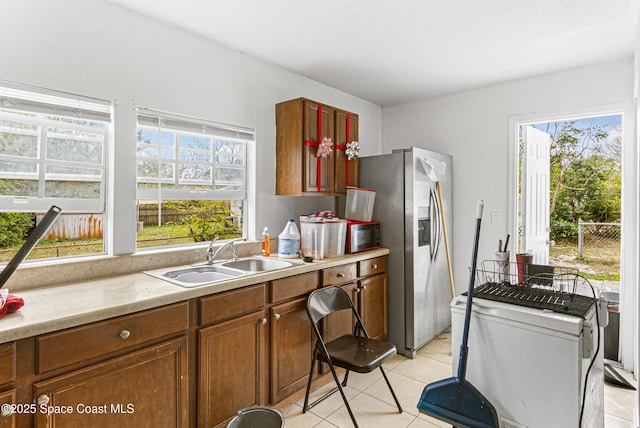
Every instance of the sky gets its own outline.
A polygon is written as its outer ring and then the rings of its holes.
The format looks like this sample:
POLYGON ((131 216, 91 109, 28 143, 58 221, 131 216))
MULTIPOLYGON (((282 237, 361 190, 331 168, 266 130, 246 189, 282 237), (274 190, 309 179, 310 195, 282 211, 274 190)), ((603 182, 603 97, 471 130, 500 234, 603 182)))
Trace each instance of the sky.
MULTIPOLYGON (((585 128, 598 125, 602 125, 604 130, 608 132, 608 139, 609 141, 621 134, 622 126, 622 115, 611 115, 605 116, 589 117, 580 119, 576 119, 576 128, 585 128)), ((547 123, 552 123, 557 121, 549 121, 545 122, 530 124, 534 127, 541 130, 546 131, 547 123)), ((557 122, 561 123, 567 121, 574 120, 572 119, 567 119, 565 120, 558 120, 557 122)))

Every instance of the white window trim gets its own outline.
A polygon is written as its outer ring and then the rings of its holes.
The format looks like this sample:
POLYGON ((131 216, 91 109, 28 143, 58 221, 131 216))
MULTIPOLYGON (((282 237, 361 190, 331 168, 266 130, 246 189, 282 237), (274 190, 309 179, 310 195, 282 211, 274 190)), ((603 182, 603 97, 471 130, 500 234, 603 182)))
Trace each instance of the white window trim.
MULTIPOLYGON (((85 212, 105 214, 105 206, 106 190, 105 185, 107 148, 109 137, 111 114, 110 102, 75 95, 29 87, 8 82, 0 81, 0 106, 4 109, 0 113, 0 117, 22 123, 26 123, 42 127, 39 134, 35 134, 38 139, 37 156, 28 157, 0 154, 0 161, 27 163, 38 165, 38 173, 7 173, 2 176, 10 178, 29 177, 40 182, 38 196, 0 196, 0 206, 2 211, 36 212, 48 210, 51 205, 63 206, 64 212, 85 212), (94 163, 49 159, 45 159, 45 149, 49 127, 60 127, 60 123, 42 117, 38 118, 10 112, 14 111, 84 119, 105 122, 105 128, 94 128, 76 124, 64 123, 64 129, 85 131, 102 136, 102 163, 94 163), (101 171, 99 176, 84 176, 83 181, 91 180, 100 181, 100 198, 90 199, 59 197, 48 197, 44 195, 45 172, 46 166, 55 166, 74 167, 101 171)), ((80 175, 72 176, 64 174, 64 180, 80 179, 80 175)), ((56 174, 47 173, 47 180, 55 179, 56 174)))
MULTIPOLYGON (((175 189, 159 187, 155 188, 138 188, 137 172, 135 173, 136 179, 136 200, 231 200, 242 201, 243 237, 247 237, 255 229, 250 221, 255 218, 253 203, 249 203, 249 197, 253 202, 255 198, 248 165, 251 159, 255 158, 255 130, 250 128, 226 124, 204 119, 138 107, 136 116, 137 124, 136 128, 156 129, 160 130, 162 128, 185 135, 204 136, 211 137, 213 141, 212 152, 212 185, 215 185, 215 169, 218 165, 215 161, 215 139, 243 143, 243 165, 236 168, 242 170, 243 189, 175 189)), ((136 252, 153 250, 153 247, 148 249, 137 249, 136 252)), ((177 174, 171 180, 172 184, 178 180, 177 174)), ((224 165, 225 168, 233 169, 235 165, 224 165)), ((179 163, 197 163, 199 162, 181 161, 179 163)), ((179 158, 176 154, 175 159, 171 159, 171 164, 179 158)), ((139 159, 136 152, 136 163, 139 159)))

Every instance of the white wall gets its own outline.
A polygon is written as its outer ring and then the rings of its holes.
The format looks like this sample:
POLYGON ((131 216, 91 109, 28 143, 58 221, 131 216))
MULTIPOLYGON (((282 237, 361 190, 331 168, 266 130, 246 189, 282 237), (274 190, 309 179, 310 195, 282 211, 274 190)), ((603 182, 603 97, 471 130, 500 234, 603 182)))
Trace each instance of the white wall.
MULTIPOLYGON (((23 0, 2 2, 2 24, 0 28, 0 79, 114 101, 115 105, 116 131, 115 157, 132 167, 117 171, 116 182, 111 185, 111 192, 135 194, 134 137, 130 127, 135 125, 135 105, 254 128, 257 135, 255 158, 250 159, 249 167, 254 172, 256 203, 255 218, 250 218, 250 238, 267 226, 275 233, 283 228, 287 219, 312 210, 333 209, 334 198, 296 198, 275 196, 275 103, 293 98, 305 97, 348 110, 359 114, 359 136, 363 155, 379 153, 380 149, 381 110, 378 106, 282 69, 254 59, 169 26, 152 21, 109 3, 98 0, 23 0)), ((115 224, 134 224, 135 200, 128 204, 111 208, 115 213, 115 224)), ((135 235, 126 230, 120 235, 120 242, 129 241, 120 252, 130 250, 135 235)))
MULTIPOLYGON (((470 265, 477 201, 484 198, 485 208, 478 259, 490 259, 497 248, 499 238, 505 240, 507 232, 512 234, 512 253, 516 250, 513 235, 513 220, 508 217, 512 211, 510 193, 512 189, 508 180, 512 163, 509 158, 515 155, 515 136, 509 125, 522 118, 547 118, 557 115, 597 113, 612 110, 624 113, 625 148, 627 155, 624 166, 623 211, 627 213, 626 230, 637 236, 637 184, 638 168, 634 134, 635 122, 633 107, 634 60, 629 59, 521 80, 411 103, 382 108, 382 130, 383 152, 412 145, 451 154, 453 158, 453 256, 455 285, 458 293, 465 291, 468 285, 468 269, 470 265), (499 220, 492 225, 491 213, 498 213, 499 220)), ((627 271, 626 282, 635 293, 636 275, 637 244, 627 246, 634 251, 627 254, 627 271)), ((631 364, 632 356, 627 354, 627 368, 631 364)))

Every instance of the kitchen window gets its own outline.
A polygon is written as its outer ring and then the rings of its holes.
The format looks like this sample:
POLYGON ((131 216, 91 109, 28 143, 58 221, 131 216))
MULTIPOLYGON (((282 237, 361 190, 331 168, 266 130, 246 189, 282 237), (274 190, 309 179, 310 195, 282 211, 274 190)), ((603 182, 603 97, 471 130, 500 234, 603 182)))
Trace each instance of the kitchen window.
POLYGON ((32 252, 31 258, 43 258, 85 254, 104 253, 102 225, 105 208, 105 153, 111 125, 111 104, 106 101, 44 90, 38 92, 16 85, 3 83, 0 87, 0 262, 6 261, 13 256, 41 215, 53 204, 61 207, 63 213, 44 239, 32 252))
POLYGON ((138 216, 137 233, 137 248, 178 245, 211 240, 216 236, 226 239, 246 236, 244 221, 247 195, 246 176, 247 143, 256 140, 252 129, 183 116, 139 108, 136 135, 137 201, 138 216))

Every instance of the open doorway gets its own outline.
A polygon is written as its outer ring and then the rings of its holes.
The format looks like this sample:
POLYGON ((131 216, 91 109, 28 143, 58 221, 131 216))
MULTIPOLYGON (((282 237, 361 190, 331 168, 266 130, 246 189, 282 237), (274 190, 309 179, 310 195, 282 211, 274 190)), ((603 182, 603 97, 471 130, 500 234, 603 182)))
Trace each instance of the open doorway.
POLYGON ((519 125, 520 164, 518 230, 518 251, 533 254, 534 263, 575 268, 583 275, 602 290, 619 292, 620 274, 622 151, 622 114, 604 116, 525 123, 519 125))
MULTIPOLYGON (((511 208, 509 214, 510 231, 519 238, 513 244, 517 252, 536 251, 535 247, 545 243, 547 255, 542 252, 540 262, 575 267, 600 289, 620 291, 620 343, 618 359, 626 371, 631 372, 637 377, 635 354, 638 339, 634 321, 638 310, 636 277, 633 266, 637 257, 634 241, 630 237, 637 228, 638 218, 634 203, 637 197, 637 188, 634 177, 637 171, 634 161, 633 126, 623 118, 631 114, 628 106, 602 109, 603 114, 541 114, 511 118, 510 123, 513 145, 511 149, 510 188, 511 208), (527 186, 527 172, 523 170, 526 153, 522 143, 525 132, 537 136, 539 141, 547 140, 546 168, 538 166, 539 176, 533 175, 536 181, 527 186), (564 187, 574 191, 581 190, 577 197, 562 197, 554 191, 564 187), (548 232, 535 240, 525 234, 529 222, 530 231, 548 232), (547 181, 548 188, 537 189, 539 200, 526 192, 547 181), (558 180, 561 172, 565 174, 560 187, 552 187, 552 180, 558 180), (579 185, 578 177, 592 177, 579 185), (584 138, 591 139, 592 148, 583 142, 584 138), (526 219, 528 209, 537 215, 526 219), (563 143, 552 148, 552 143, 559 140, 563 143), (535 225, 534 218, 547 221, 535 225), (545 201, 548 205, 541 205, 536 201, 545 201), (566 166, 573 163, 573 171, 566 166), (555 171, 552 162, 556 162, 555 171)), ((537 153, 544 155, 544 149, 537 148, 537 153)))

